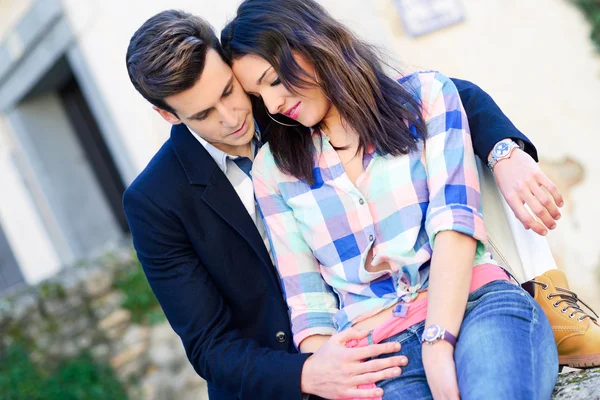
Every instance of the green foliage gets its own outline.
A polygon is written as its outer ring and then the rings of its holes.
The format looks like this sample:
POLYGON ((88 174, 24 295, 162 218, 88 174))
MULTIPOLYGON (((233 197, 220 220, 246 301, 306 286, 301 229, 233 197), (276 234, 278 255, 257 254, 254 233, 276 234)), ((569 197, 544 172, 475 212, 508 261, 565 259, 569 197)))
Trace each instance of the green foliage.
POLYGON ((5 400, 15 400, 36 399, 40 398, 39 391, 39 385, 43 380, 43 376, 37 368, 30 360, 27 352, 23 346, 19 345, 10 345, 0 361, 0 392, 5 400))
POLYGON ((66 294, 65 290, 59 283, 49 282, 44 282, 38 286, 38 292, 42 298, 53 298, 62 300, 66 298, 66 294))
POLYGON ((132 320, 137 323, 147 325, 154 325, 164 322, 165 318, 157 300, 148 283, 142 269, 141 264, 137 261, 133 267, 127 267, 117 272, 115 277, 114 286, 126 295, 121 307, 130 311, 132 315, 132 320))
MULTIPOLYGON (((11 319, 9 319, 1 326, 3 334, 6 338, 9 338, 14 341, 31 347, 31 342, 27 337, 23 328, 19 323, 11 319)), ((1 349, 1 343, 0 346, 1 349)))
POLYGON ((33 363, 28 356, 27 350, 19 344, 13 344, 7 348, 6 352, 0 360, 0 392, 3 400, 87 400, 126 399, 127 395, 108 365, 99 363, 93 360, 89 354, 84 353, 74 358, 65 360, 59 364, 58 368, 51 371, 44 371, 33 363))
POLYGON ((88 353, 83 353, 77 357, 63 363, 47 382, 47 392, 50 399, 72 400, 85 399, 93 400, 114 399, 126 399, 127 396, 120 383, 114 375, 109 365, 96 362, 88 353))
POLYGON ((582 10, 592 25, 592 31, 590 37, 600 52, 600 0, 570 0, 575 4, 582 10))

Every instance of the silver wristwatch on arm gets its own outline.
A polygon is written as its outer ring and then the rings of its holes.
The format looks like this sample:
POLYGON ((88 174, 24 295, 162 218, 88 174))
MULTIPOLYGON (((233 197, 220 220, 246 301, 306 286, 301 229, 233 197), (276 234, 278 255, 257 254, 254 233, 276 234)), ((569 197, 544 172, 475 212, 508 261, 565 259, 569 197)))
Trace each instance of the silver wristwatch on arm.
POLYGON ((524 151, 524 144, 522 140, 518 140, 519 144, 512 139, 508 138, 502 140, 495 144, 489 156, 487 166, 493 171, 494 166, 501 160, 506 159, 510 157, 514 149, 519 148, 524 151))

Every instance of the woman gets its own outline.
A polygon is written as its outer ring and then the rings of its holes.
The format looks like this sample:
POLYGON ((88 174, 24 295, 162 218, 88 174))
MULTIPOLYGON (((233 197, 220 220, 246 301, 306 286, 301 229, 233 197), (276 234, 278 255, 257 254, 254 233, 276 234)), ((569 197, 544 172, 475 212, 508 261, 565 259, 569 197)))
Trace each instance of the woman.
POLYGON ((302 352, 314 352, 333 334, 354 325, 370 331, 369 341, 399 341, 410 362, 401 375, 376 383, 384 392, 384 399, 409 398, 549 398, 556 379, 558 358, 551 328, 539 306, 496 265, 485 248, 486 237, 480 210, 479 186, 466 116, 453 82, 435 71, 404 76, 398 83, 387 75, 377 54, 312 0, 246 0, 222 33, 222 44, 238 80, 247 92, 256 97, 255 105, 268 110, 270 140, 256 158, 252 172, 257 199, 269 234, 273 255, 281 277, 290 310, 295 342, 302 352))

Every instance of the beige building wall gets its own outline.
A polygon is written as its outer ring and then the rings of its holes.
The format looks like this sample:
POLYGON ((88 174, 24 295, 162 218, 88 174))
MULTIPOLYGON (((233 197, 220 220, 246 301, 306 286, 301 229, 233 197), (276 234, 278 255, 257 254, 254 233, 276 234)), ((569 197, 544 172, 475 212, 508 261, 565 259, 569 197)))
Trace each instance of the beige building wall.
POLYGON ((0 41, 4 40, 6 35, 29 9, 33 2, 32 0, 0 0, 0 41))
POLYGON ((238 1, 228 0, 213 2, 178 0, 166 2, 159 0, 135 0, 127 1, 109 0, 105 1, 93 0, 82 2, 75 0, 62 0, 72 27, 76 34, 79 45, 86 58, 89 67, 103 96, 107 100, 109 109, 121 133, 135 167, 141 171, 158 148, 168 138, 169 126, 132 87, 125 69, 125 56, 130 37, 143 22, 156 13, 168 8, 183 9, 203 16, 216 26, 224 24, 227 12, 233 12, 238 1))
POLYGON ((29 283, 33 284, 41 281, 51 276, 59 270, 60 264, 55 250, 52 246, 37 209, 32 198, 32 194, 35 190, 35 185, 26 171, 18 165, 19 146, 10 135, 8 124, 0 114, 0 224, 4 230, 9 244, 22 272, 24 279, 29 283))
MULTIPOLYGON (((233 17, 240 0, 223 0, 216 2, 184 0, 177 0, 166 2, 159 0, 131 0, 126 2, 115 0, 90 0, 83 2, 76 0, 62 0, 72 27, 75 32, 80 46, 104 98, 110 100, 108 105, 117 125, 124 136, 125 142, 136 167, 140 170, 145 166, 149 159, 168 136, 169 125, 162 120, 139 95, 133 88, 128 78, 125 67, 125 54, 130 37, 143 22, 156 13, 168 8, 181 9, 205 17, 219 32, 227 20, 233 17)), ((377 15, 377 10, 367 2, 359 0, 345 1, 343 7, 339 7, 340 1, 330 0, 322 2, 338 16, 349 22, 357 29, 377 40, 384 41, 386 33, 377 15)))
POLYGON ((548 238, 559 267, 567 272, 570 283, 582 297, 600 309, 600 248, 597 244, 597 231, 600 220, 600 209, 597 204, 600 194, 600 164, 597 159, 600 146, 600 58, 589 39, 590 26, 578 9, 564 0, 531 1, 513 0, 463 0, 467 16, 465 23, 416 39, 408 39, 394 13, 394 7, 391 0, 376 0, 376 6, 394 52, 405 66, 405 70, 436 69, 450 76, 472 80, 489 92, 518 127, 535 142, 542 161, 542 167, 559 187, 567 200, 557 229, 549 234, 548 238))
MULTIPOLYGON (((470 79, 490 93, 519 128, 535 142, 542 157, 542 165, 563 191, 567 201, 558 230, 548 236, 559 265, 568 272, 571 283, 585 299, 596 297, 592 302, 599 307, 597 270, 600 263, 600 250, 594 241, 600 214, 595 204, 600 189, 600 164, 594 163, 600 143, 600 60, 588 39, 590 27, 579 11, 565 0, 528 1, 516 0, 463 0, 466 13, 466 22, 417 39, 408 38, 403 31, 393 0, 321 0, 323 4, 338 18, 351 26, 359 35, 386 48, 397 60, 401 70, 437 69, 450 76, 470 79)), ((134 90, 127 77, 124 60, 129 39, 137 27, 150 16, 166 8, 180 8, 205 17, 219 30, 234 13, 239 0, 206 1, 181 0, 166 1, 156 0, 62 0, 69 22, 95 82, 99 89, 136 170, 140 171, 168 136, 169 127, 134 90)), ((0 39, 28 8, 29 1, 0 0, 0 39)))
MULTIPOLYGON (((423 69, 436 69, 448 75, 472 80, 489 92, 520 129, 535 142, 542 157, 544 168, 562 189, 567 201, 558 229, 548 237, 559 264, 568 274, 572 284, 584 298, 596 297, 592 302, 599 305, 596 274, 600 261, 600 249, 595 244, 595 231, 600 215, 596 204, 600 186, 600 163, 594 163, 600 146, 600 60, 588 38, 590 29, 580 12, 565 0, 530 1, 512 0, 463 0, 466 12, 466 22, 417 39, 411 39, 404 33, 393 0, 351 1, 322 0, 323 4, 338 18, 350 25, 359 35, 386 48, 398 60, 400 69, 407 72, 423 69)), ((181 8, 205 17, 219 30, 233 14, 239 0, 224 0, 217 2, 178 0, 167 3, 158 0, 106 1, 90 1, 64 0, 64 4, 81 46, 104 97, 111 100, 109 106, 137 168, 141 170, 167 136, 169 128, 130 85, 124 66, 124 58, 129 38, 144 20, 166 7, 181 8)))
MULTIPOLYGON (((11 134, 9 126, 4 116, 0 114, 0 223, 5 231, 9 243, 26 281, 30 283, 36 283, 51 276, 58 271, 60 265, 56 252, 52 247, 48 236, 31 197, 31 186, 28 186, 28 178, 26 172, 19 169, 15 162, 19 151, 18 146, 11 134)), ((28 11, 33 3, 33 0, 0 0, 0 42, 6 42, 11 56, 17 55, 20 51, 20 42, 9 34, 15 26, 28 11)))

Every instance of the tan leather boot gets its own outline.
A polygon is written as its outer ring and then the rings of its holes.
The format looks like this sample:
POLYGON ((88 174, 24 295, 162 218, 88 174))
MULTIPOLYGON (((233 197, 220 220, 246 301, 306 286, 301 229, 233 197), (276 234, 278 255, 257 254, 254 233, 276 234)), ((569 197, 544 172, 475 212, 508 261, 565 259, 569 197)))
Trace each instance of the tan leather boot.
POLYGON ((579 299, 575 293, 570 290, 564 273, 559 270, 551 270, 522 285, 527 289, 528 283, 533 291, 533 296, 544 311, 552 326, 558 350, 560 365, 576 368, 588 368, 600 366, 600 326, 597 319, 598 315, 579 299), (580 307, 580 302, 584 305, 594 314, 596 318, 583 311, 580 307))

